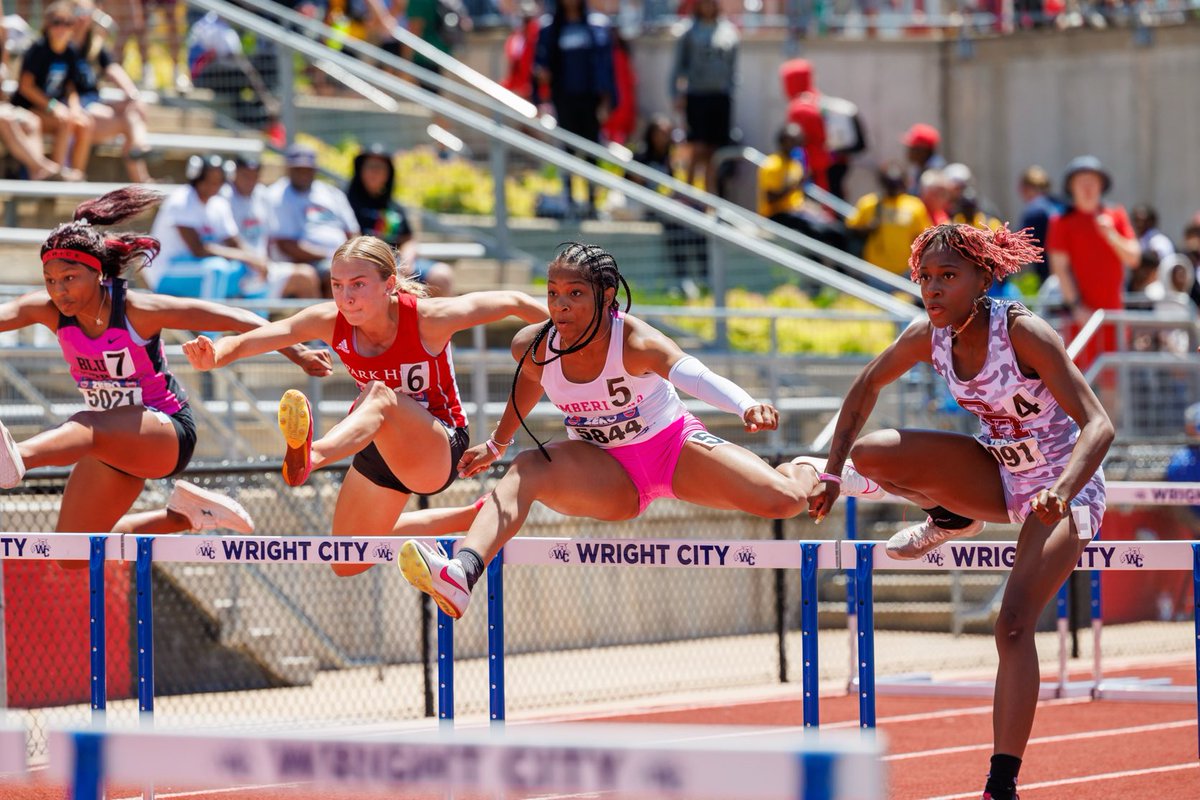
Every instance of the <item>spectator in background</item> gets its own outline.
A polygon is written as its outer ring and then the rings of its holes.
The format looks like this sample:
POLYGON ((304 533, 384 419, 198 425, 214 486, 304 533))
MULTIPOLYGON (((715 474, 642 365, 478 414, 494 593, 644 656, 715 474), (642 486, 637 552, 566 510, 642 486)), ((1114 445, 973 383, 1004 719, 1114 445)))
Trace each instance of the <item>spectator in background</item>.
POLYGON ((1182 252, 1190 261, 1196 271, 1200 274, 1200 214, 1197 215, 1185 228, 1183 234, 1183 243, 1182 252))
POLYGON ((237 289, 238 296, 245 298, 301 298, 321 296, 320 279, 312 265, 273 261, 269 257, 269 238, 268 223, 270 214, 267 197, 267 188, 259 182, 261 164, 255 157, 239 156, 234 161, 234 177, 220 189, 220 196, 228 202, 239 237, 246 248, 267 264, 266 273, 251 271, 243 275, 237 289))
MULTIPOLYGON (((534 74, 535 84, 545 84, 559 125, 568 131, 594 142, 599 142, 601 125, 607 118, 617 100, 612 50, 612 35, 604 15, 590 13, 585 0, 559 0, 549 20, 543 20, 536 47, 534 74)), ((570 174, 564 174, 563 189, 568 214, 574 214, 570 174)), ((595 187, 588 182, 588 215, 595 212, 595 187)))
POLYGON ((806 181, 828 190, 829 186, 828 170, 832 162, 826 143, 827 135, 824 119, 815 96, 810 93, 804 93, 788 101, 787 118, 789 123, 797 125, 802 133, 802 146, 800 156, 806 175, 806 181))
POLYGON ((904 169, 897 163, 886 163, 877 172, 881 192, 868 194, 859 199, 854 213, 845 220, 849 229, 865 236, 863 255, 864 260, 898 275, 907 275, 912 244, 921 233, 932 224, 924 204, 921 199, 905 192, 906 178, 904 169))
POLYGON ((601 127, 602 136, 605 140, 623 145, 627 144, 633 136, 637 120, 637 96, 636 92, 637 78, 635 71, 630 42, 635 35, 628 32, 629 28, 625 26, 614 31, 612 46, 615 102, 611 111, 601 127))
MULTIPOLYGON (((1111 187, 1111 178, 1097 157, 1081 156, 1069 162, 1064 179, 1064 194, 1071 204, 1064 213, 1052 218, 1047 237, 1047 255, 1052 273, 1058 278, 1062 299, 1077 327, 1071 335, 1098 309, 1122 309, 1126 269, 1136 267, 1142 252, 1125 210, 1120 205, 1106 206, 1102 198, 1111 187)), ((1092 342, 1097 346, 1089 348, 1085 365, 1101 353, 1116 349, 1116 335, 1112 326, 1106 326, 1101 338, 1092 342)))
MULTIPOLYGON (((953 189, 950 190, 951 196, 954 200, 952 222, 972 225, 973 227, 997 230, 1003 225, 999 219, 987 213, 981 209, 977 191, 973 186, 968 185, 958 190, 956 197, 953 189)), ((992 288, 1003 282, 995 281, 992 288)))
POLYGON ((191 85, 186 72, 177 62, 180 51, 180 39, 175 0, 105 0, 100 4, 116 18, 118 34, 115 45, 118 62, 123 61, 129 39, 133 39, 138 51, 138 59, 142 66, 142 87, 147 90, 155 90, 157 82, 152 67, 151 50, 148 43, 148 22, 152 9, 158 8, 164 19, 167 30, 167 55, 171 62, 171 87, 178 91, 186 91, 191 85))
POLYGON ((533 83, 534 58, 540 27, 540 5, 538 0, 521 0, 518 6, 519 19, 506 40, 504 50, 507 67, 507 73, 502 85, 519 96, 529 100, 537 106, 546 102, 544 97, 534 96, 533 83))
POLYGON ((921 174, 919 185, 919 196, 925 206, 932 225, 940 225, 950 221, 950 190, 940 169, 928 169, 921 174))
POLYGON ((362 234, 375 236, 400 252, 400 273, 412 277, 429 287, 431 296, 451 296, 453 292, 453 269, 450 265, 418 256, 417 241, 406 210, 394 198, 396 173, 392 153, 381 144, 374 144, 360 152, 354 159, 352 177, 347 190, 347 198, 362 234))
MULTIPOLYGON (((1167 482, 1195 483, 1200 482, 1200 403, 1193 403, 1184 410, 1184 432, 1188 439, 1187 443, 1174 452, 1167 466, 1164 477, 1167 482)), ((1193 536, 1200 531, 1200 504, 1188 507, 1182 506, 1175 507, 1175 517, 1193 536)))
MULTIPOLYGON (((920 194, 922 190, 921 178, 928 170, 941 170, 947 164, 938 151, 941 143, 940 132, 933 126, 921 122, 910 127, 902 140, 906 150, 906 157, 910 167, 909 187, 911 193, 920 194)), ((940 223, 934 218, 935 225, 940 223)))
MULTIPOLYGON (((453 55, 454 49, 462 40, 463 34, 471 29, 472 24, 470 16, 459 0, 408 0, 405 16, 407 29, 427 44, 444 54, 453 55)), ((440 75, 443 70, 434 61, 409 47, 401 46, 401 55, 420 67, 440 75)))
POLYGON ((146 112, 137 87, 122 66, 105 45, 106 32, 94 19, 95 8, 92 0, 75 0, 75 24, 72 43, 79 55, 78 70, 79 83, 76 87, 81 105, 93 121, 92 143, 104 143, 118 136, 123 138, 122 152, 125 168, 130 181, 144 183, 151 179, 145 161, 150 152, 147 142, 146 112), (111 104, 101 100, 99 82, 106 77, 124 93, 125 99, 111 104))
MULTIPOLYGON (((1046 171, 1040 166, 1032 165, 1022 173, 1018 186, 1018 190, 1023 206, 1018 229, 1031 229, 1035 244, 1044 248, 1050 220, 1054 215, 1061 213, 1061 207, 1049 196, 1050 179, 1046 171)), ((1049 267, 1044 251, 1038 261, 1032 265, 1038 275, 1039 281, 1044 282, 1049 275, 1049 267)))
POLYGON ((685 121, 690 152, 686 177, 687 183, 693 183, 698 170, 704 175, 706 190, 715 192, 717 186, 713 153, 719 148, 729 143, 732 124, 732 103, 740 38, 736 27, 726 18, 722 16, 718 0, 697 0, 692 18, 685 23, 676 41, 669 89, 677 111, 685 121))
POLYGON ((32 110, 38 117, 44 132, 54 137, 51 158, 55 163, 66 165, 70 153, 70 166, 82 174, 86 173, 92 142, 93 122, 81 105, 77 88, 82 81, 78 71, 78 54, 71 43, 75 22, 73 3, 60 1, 48 5, 44 17, 43 38, 31 46, 23 58, 17 93, 12 99, 16 107, 32 110))
MULTIPOLYGON (((0 90, 0 139, 7 151, 25 170, 25 177, 34 180, 81 179, 82 175, 75 174, 74 170, 66 170, 60 165, 44 155, 40 120, 31 111, 15 107, 4 93, 0 90)), ((0 82, 7 78, 6 50, 8 27, 0 25, 0 82)))
POLYGON ((187 37, 187 59, 194 86, 212 90, 221 101, 229 106, 235 119, 240 123, 267 132, 275 143, 282 143, 283 135, 279 128, 280 104, 268 87, 275 82, 277 55, 272 49, 264 48, 247 58, 238 33, 222 18, 211 11, 193 25, 187 37))
POLYGON ((1149 205, 1143 203, 1133 207, 1130 214, 1132 227, 1138 238, 1138 242, 1143 251, 1148 251, 1154 254, 1160 263, 1176 253, 1174 245, 1170 238, 1158 229, 1158 217, 1156 209, 1149 205))
POLYGON ((271 186, 268 193, 268 204, 274 223, 271 227, 272 240, 283 260, 313 266, 320 276, 323 296, 332 297, 332 290, 329 280, 330 258, 341 244, 360 233, 358 223, 346 197, 339 189, 322 181, 316 181, 316 152, 304 145, 293 145, 286 152, 287 175, 271 186))
MULTIPOLYGON (((779 71, 784 93, 790 104, 795 100, 819 111, 823 129, 818 133, 829 159, 826 174, 829 190, 840 198, 845 199, 844 181, 852 155, 866 150, 866 138, 857 106, 849 100, 830 96, 818 90, 812 64, 807 59, 795 58, 784 62, 779 71)), ((797 105, 797 116, 802 117, 811 111, 800 112, 797 105)))
POLYGON ((237 297, 239 283, 246 269, 266 273, 266 261, 251 252, 240 239, 228 202, 219 193, 233 171, 233 165, 219 156, 202 157, 197 155, 190 158, 187 165, 187 184, 173 191, 160 206, 150 234, 161 242, 161 251, 142 273, 152 290, 162 294, 218 300, 237 297))
POLYGON ((766 158, 758 170, 758 207, 760 215, 828 244, 844 249, 845 238, 839 227, 825 220, 821 211, 806 203, 803 190, 805 175, 803 159, 803 131, 794 123, 788 123, 778 131, 776 152, 766 158))
MULTIPOLYGON (((690 301, 700 297, 700 286, 696 279, 704 280, 707 274, 707 242, 705 236, 668 218, 659 216, 652 210, 647 210, 647 219, 659 222, 663 229, 667 256, 670 262, 673 282, 672 290, 676 290, 690 301), (693 270, 693 263, 699 268, 693 270)), ((669 175, 674 174, 674 128, 670 119, 663 115, 655 115, 647 124, 643 134, 642 142, 635 156, 636 161, 669 175)), ((674 194, 675 199, 686 204, 692 203, 686 198, 674 194)), ((629 179, 640 184, 645 183, 636 176, 628 175, 629 179)))

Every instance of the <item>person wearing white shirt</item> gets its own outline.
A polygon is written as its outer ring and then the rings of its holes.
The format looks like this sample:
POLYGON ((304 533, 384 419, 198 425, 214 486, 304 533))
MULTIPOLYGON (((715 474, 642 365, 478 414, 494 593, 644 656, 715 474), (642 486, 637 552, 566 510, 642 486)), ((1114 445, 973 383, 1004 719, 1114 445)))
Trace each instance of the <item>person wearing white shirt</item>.
POLYGON ((283 297, 296 298, 317 297, 321 295, 319 275, 311 265, 274 261, 269 258, 270 210, 267 187, 259 182, 260 162, 253 157, 239 156, 234 161, 235 168, 232 180, 221 188, 220 194, 229 204, 238 235, 245 246, 267 262, 267 274, 250 273, 243 278, 239 290, 239 296, 252 299, 265 298, 275 299, 283 297))
POLYGON ((144 273, 150 288, 160 293, 214 299, 236 297, 239 284, 248 271, 266 275, 266 260, 246 247, 240 239, 229 204, 219 193, 232 171, 232 164, 217 156, 204 157, 192 156, 187 165, 188 183, 170 194, 160 208, 150 234, 161 242, 161 251, 144 273))
POLYGON ((360 233, 359 225, 344 193, 330 184, 316 181, 316 156, 314 151, 304 146, 293 145, 286 153, 288 176, 273 184, 268 195, 272 221, 271 240, 281 259, 312 265, 320 275, 322 291, 328 298, 332 296, 329 280, 330 258, 341 244, 360 233))

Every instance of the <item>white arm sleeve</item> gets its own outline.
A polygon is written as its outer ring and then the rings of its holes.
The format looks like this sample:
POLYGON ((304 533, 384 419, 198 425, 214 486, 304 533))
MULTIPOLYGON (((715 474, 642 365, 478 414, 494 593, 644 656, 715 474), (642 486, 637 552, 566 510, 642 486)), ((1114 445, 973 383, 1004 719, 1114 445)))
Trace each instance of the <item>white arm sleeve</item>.
POLYGON ((674 386, 720 410, 735 414, 740 418, 744 418, 745 412, 750 408, 758 404, 747 392, 731 381, 713 372, 693 356, 685 355, 672 366, 667 377, 674 386))

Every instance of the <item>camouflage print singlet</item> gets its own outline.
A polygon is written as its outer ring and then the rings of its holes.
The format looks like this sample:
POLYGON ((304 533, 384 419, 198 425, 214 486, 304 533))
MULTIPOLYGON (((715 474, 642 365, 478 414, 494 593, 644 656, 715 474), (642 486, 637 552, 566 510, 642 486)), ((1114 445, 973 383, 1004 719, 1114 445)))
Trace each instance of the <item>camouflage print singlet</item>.
MULTIPOLYGON (((952 362, 950 328, 934 328, 932 334, 933 368, 945 379, 957 404, 979 417, 981 430, 976 438, 998 461, 1011 522, 1021 523, 1029 513, 1031 500, 1041 489, 1051 487, 1066 466, 1079 433, 1079 425, 1063 410, 1041 378, 1029 378, 1022 374, 1009 335, 1009 310, 1014 307, 1022 313, 1030 313, 1017 302, 989 298, 990 323, 988 350, 983 366, 974 378, 964 381, 956 375, 952 362)), ((1093 536, 1098 530, 1105 510, 1105 488, 1103 470, 1099 469, 1071 502, 1072 507, 1087 507, 1093 536)))

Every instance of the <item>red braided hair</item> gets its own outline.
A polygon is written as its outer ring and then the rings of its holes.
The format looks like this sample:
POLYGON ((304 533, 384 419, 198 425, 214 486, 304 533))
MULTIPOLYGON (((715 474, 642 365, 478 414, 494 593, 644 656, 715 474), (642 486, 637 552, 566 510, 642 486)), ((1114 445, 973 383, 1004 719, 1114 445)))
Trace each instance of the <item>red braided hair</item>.
POLYGON ((1031 230, 1009 231, 1007 224, 994 231, 965 224, 946 223, 926 229, 913 243, 909 263, 911 279, 916 282, 921 261, 927 250, 939 247, 944 247, 952 250, 965 259, 988 271, 995 280, 1000 280, 1021 270, 1024 265, 1038 261, 1044 248, 1035 244, 1031 230))

